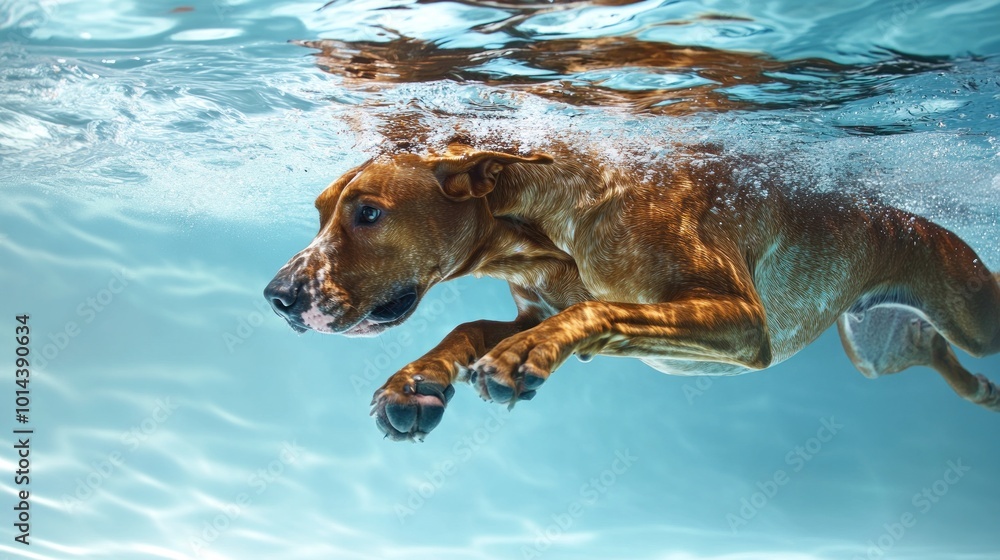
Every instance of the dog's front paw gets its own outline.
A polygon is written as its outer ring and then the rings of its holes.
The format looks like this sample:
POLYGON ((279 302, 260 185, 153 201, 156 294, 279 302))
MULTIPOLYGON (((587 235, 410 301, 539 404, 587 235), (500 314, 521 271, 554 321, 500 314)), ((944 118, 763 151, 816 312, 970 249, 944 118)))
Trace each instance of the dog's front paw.
POLYGON ((445 408, 455 392, 453 386, 431 381, 426 375, 409 373, 405 369, 392 376, 373 396, 371 415, 375 417, 377 427, 389 438, 395 441, 405 440, 420 441, 440 422, 445 408))
POLYGON ((483 399, 507 404, 511 407, 520 400, 531 400, 535 395, 537 390, 549 376, 552 370, 562 362, 567 353, 562 346, 550 338, 529 330, 510 337, 500 343, 487 354, 471 366, 470 382, 483 399))

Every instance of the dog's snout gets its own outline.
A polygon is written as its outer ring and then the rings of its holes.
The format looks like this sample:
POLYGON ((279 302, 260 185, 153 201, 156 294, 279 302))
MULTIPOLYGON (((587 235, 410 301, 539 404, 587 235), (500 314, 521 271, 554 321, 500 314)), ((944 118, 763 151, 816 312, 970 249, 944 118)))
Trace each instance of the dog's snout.
POLYGON ((298 285, 287 278, 279 276, 273 279, 267 286, 264 291, 264 296, 278 315, 287 318, 291 316, 291 311, 298 299, 299 293, 299 289, 298 285))

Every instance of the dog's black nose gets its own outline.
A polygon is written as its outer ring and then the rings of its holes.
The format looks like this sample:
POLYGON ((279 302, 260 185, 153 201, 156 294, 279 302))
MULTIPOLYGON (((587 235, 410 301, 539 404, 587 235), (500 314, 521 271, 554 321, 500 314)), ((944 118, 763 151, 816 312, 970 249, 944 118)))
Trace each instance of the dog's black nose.
POLYGON ((299 290, 297 284, 279 276, 274 278, 267 286, 264 291, 264 296, 268 301, 273 309, 278 315, 287 319, 292 315, 291 311, 295 304, 298 298, 299 290))

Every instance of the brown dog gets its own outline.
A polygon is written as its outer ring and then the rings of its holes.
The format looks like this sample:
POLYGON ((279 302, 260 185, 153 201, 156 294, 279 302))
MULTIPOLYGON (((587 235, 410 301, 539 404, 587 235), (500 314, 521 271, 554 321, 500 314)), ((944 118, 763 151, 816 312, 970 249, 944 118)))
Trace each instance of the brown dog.
POLYGON ((309 246, 290 260, 266 288, 265 297, 294 330, 371 336, 406 320, 430 286, 468 274, 507 279, 519 311, 511 322, 476 321, 458 326, 436 348, 390 377, 375 394, 372 408, 379 428, 393 439, 420 439, 438 424, 456 380, 469 381, 484 398, 511 404, 531 397, 551 373, 573 353, 584 360, 595 354, 637 357, 658 370, 679 375, 730 375, 763 368, 789 358, 836 321, 848 356, 866 376, 875 377, 918 365, 933 366, 961 397, 1000 412, 1000 389, 981 375, 973 375, 960 366, 948 342, 977 357, 1000 351, 1000 285, 971 248, 953 233, 920 217, 865 198, 815 192, 747 179, 740 165, 712 151, 653 168, 609 167, 593 156, 557 147, 549 154, 516 155, 451 144, 443 154, 380 156, 346 173, 317 197, 321 231, 309 246))

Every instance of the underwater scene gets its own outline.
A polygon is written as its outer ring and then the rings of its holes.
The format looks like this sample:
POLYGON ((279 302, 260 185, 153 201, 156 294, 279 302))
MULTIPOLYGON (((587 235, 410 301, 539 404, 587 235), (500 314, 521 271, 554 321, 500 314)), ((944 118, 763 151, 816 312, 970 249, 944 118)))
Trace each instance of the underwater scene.
MULTIPOLYGON (((719 153, 735 155, 742 183, 765 198, 771 182, 826 197, 869 196, 948 228, 975 250, 977 267, 1000 272, 1000 0, 695 1, 341 0, 0 0, 0 329, 1 557, 38 559, 819 560, 1000 560, 1000 414, 961 399, 933 369, 921 365, 870 380, 855 367, 822 303, 804 319, 817 336, 802 350, 744 375, 667 375, 636 358, 573 352, 525 403, 484 402, 467 367, 452 388, 423 389, 414 399, 440 404, 421 437, 402 437, 372 410, 373 396, 388 378, 438 345, 457 326, 475 321, 512 321, 519 312, 507 281, 487 274, 462 274, 413 295, 400 292, 370 312, 364 338, 325 333, 316 313, 286 320, 282 293, 264 292, 280 269, 307 247, 322 249, 334 202, 316 197, 349 170, 386 154, 442 154, 453 140, 525 159, 580 152, 604 169, 654 170, 681 164, 699 167, 719 153)), ((459 213, 435 212, 392 242, 407 248, 396 257, 349 270, 374 282, 447 241, 459 213)), ((1000 384, 1000 354, 987 348, 979 358, 957 348, 958 366, 1000 384)), ((629 262, 611 260, 609 273, 630 281, 649 280, 629 262)), ((1000 326, 1000 315, 962 301, 952 302, 1000 326)), ((825 210, 806 220, 792 211, 787 219, 838 224, 825 210)), ((371 223, 390 215, 369 206, 358 218, 371 223)), ((469 175, 504 173, 489 163, 469 175)), ((808 284, 831 281, 820 275, 793 279, 808 284)), ((636 238, 635 255, 650 250, 636 238)))

